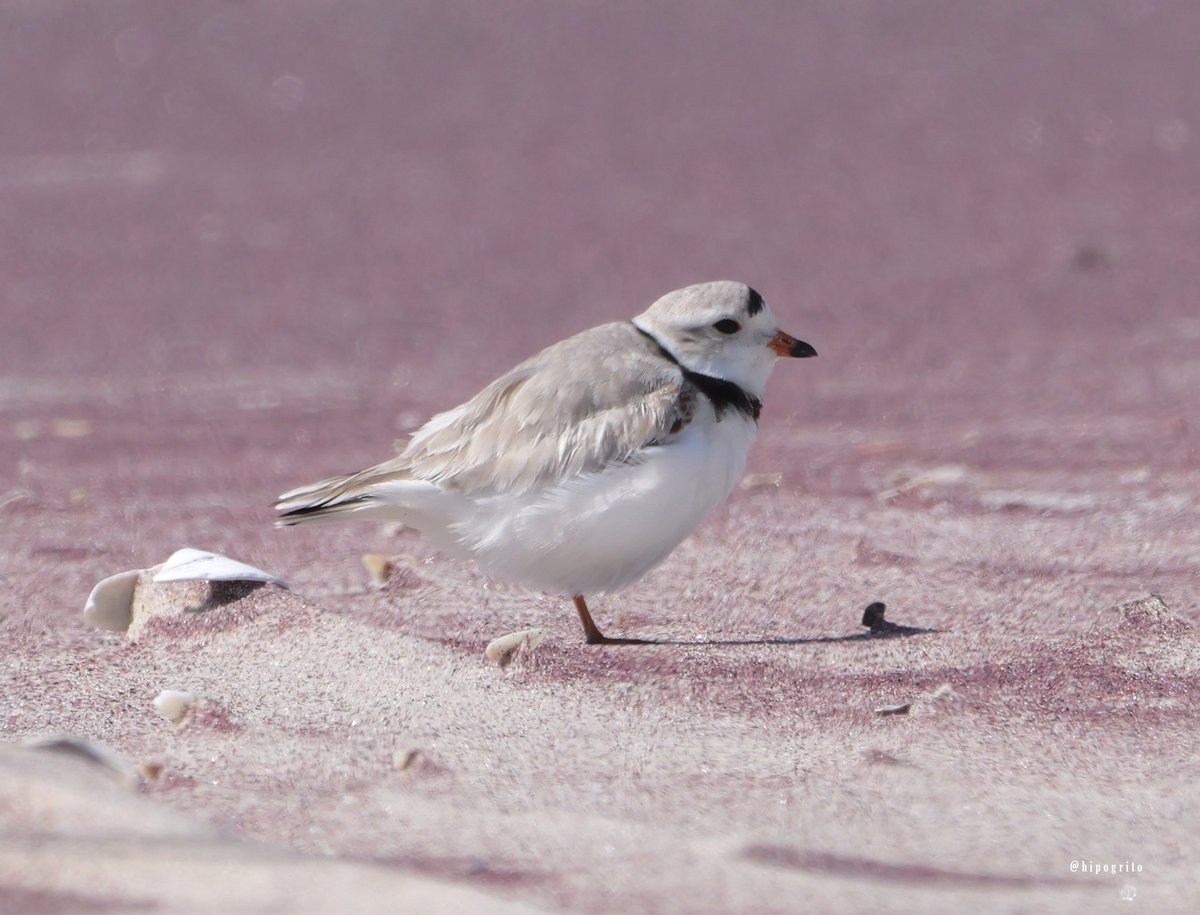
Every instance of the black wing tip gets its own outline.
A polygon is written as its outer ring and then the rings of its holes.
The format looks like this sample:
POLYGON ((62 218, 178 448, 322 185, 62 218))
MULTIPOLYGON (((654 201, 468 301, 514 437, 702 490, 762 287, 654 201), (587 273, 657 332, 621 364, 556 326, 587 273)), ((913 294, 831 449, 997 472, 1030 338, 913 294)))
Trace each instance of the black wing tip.
MULTIPOLYGON (((310 518, 315 517, 327 512, 326 508, 315 506, 306 506, 281 512, 274 521, 275 527, 285 527, 297 525, 310 518)), ((280 511, 277 504, 275 510, 280 511)))
MULTIPOLYGON (((308 520, 342 512, 357 505, 375 501, 372 496, 359 496, 333 502, 320 502, 291 509, 284 511, 276 518, 274 524, 278 527, 294 526, 308 520)), ((281 503, 276 503, 274 507, 279 511, 281 503)))

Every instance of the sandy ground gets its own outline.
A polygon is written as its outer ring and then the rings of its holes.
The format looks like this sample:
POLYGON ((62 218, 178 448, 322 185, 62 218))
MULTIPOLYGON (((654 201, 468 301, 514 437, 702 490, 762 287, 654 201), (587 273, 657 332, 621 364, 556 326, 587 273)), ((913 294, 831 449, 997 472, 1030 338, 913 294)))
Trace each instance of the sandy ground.
POLYGON ((9 2, 0 13, 0 245, 0 912, 676 911, 1200 911, 1195 847, 1200 816, 1200 465, 1197 460, 1200 384, 1200 87, 1195 64, 1200 8, 1188 2, 603 4, 9 2), (546 343, 591 324, 630 316, 670 287, 719 276, 749 280, 820 357, 776 371, 747 485, 661 567, 625 593, 592 604, 603 628, 663 643, 605 650, 583 646, 569 602, 509 586, 434 554, 418 536, 366 526, 275 531, 268 503, 282 489, 386 457, 392 440, 546 343), (181 545, 217 550, 287 578, 192 613, 200 584, 143 590, 136 638, 86 627, 79 611, 98 578, 160 562, 181 545), (489 639, 526 626, 544 627, 547 640, 503 670, 482 656, 489 639), (22 742, 41 734, 70 734, 108 747, 118 770, 22 742), (939 631, 902 638, 868 637, 859 617, 877 599, 894 621, 939 631), (150 702, 163 688, 192 690, 201 700, 181 724, 160 718, 150 702), (373 589, 359 558, 366 552, 398 557, 392 580, 373 589), (1084 872, 1128 861, 1132 873, 1084 872))

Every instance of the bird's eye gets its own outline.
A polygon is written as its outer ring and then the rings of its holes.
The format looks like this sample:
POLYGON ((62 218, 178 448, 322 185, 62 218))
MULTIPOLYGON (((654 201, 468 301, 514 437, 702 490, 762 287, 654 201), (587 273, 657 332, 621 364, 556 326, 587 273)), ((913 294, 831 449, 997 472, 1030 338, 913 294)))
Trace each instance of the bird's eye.
POLYGON ((723 334, 730 335, 736 333, 741 329, 741 325, 735 320, 726 318, 716 322, 713 326, 716 330, 723 334))

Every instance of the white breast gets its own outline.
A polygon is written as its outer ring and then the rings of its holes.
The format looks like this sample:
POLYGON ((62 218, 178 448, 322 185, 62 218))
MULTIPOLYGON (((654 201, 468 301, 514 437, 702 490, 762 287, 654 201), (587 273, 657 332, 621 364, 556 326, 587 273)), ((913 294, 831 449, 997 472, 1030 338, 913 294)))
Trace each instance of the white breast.
POLYGON ((730 411, 718 422, 707 404, 682 434, 667 445, 647 448, 635 459, 519 496, 493 496, 483 500, 453 529, 467 553, 492 574, 542 589, 585 595, 616 591, 632 583, 665 558, 727 496, 741 476, 758 427, 751 419, 730 411))

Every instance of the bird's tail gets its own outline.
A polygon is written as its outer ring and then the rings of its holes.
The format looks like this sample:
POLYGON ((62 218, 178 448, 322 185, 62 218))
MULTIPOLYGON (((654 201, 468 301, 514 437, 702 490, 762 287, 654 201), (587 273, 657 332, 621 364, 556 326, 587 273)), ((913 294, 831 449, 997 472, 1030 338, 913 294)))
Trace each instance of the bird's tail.
POLYGON ((368 520, 381 505, 380 500, 368 490, 358 485, 357 474, 328 479, 291 490, 280 495, 273 506, 281 514, 274 523, 279 527, 289 526, 317 521, 368 520))
POLYGON ((320 521, 362 520, 367 521, 398 521, 416 526, 427 516, 443 519, 447 524, 451 523, 460 507, 458 500, 451 498, 433 483, 412 479, 406 468, 396 468, 394 464, 386 464, 346 476, 331 478, 291 490, 279 496, 273 507, 280 513, 274 524, 281 527, 320 521))

